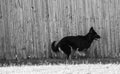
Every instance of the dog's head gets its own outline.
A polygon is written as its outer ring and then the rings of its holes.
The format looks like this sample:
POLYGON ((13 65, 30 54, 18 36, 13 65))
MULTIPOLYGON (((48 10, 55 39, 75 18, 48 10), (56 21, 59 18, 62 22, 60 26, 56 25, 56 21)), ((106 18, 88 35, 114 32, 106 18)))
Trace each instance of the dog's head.
POLYGON ((90 38, 91 39, 96 40, 101 38, 100 35, 97 34, 93 28, 94 27, 91 27, 88 34, 90 38))

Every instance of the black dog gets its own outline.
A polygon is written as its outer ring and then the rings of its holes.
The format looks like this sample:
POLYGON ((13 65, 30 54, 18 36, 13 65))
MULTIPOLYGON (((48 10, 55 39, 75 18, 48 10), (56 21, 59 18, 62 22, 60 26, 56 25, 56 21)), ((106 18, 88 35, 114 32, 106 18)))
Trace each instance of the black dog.
POLYGON ((96 40, 100 38, 100 37, 95 31, 92 26, 89 31, 89 33, 84 36, 80 35, 76 36, 67 36, 62 39, 55 45, 56 40, 55 42, 54 40, 51 46, 51 47, 54 53, 55 52, 56 53, 60 51, 61 50, 67 55, 67 59, 69 59, 69 57, 72 51, 73 48, 74 51, 78 50, 79 52, 85 50, 87 50, 90 46, 92 44, 93 40, 96 40))

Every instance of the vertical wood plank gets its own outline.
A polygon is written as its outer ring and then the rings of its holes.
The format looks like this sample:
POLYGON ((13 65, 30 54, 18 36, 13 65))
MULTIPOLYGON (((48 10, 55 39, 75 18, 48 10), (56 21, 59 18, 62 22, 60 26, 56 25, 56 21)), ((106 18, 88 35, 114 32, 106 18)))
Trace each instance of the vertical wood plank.
POLYGON ((0 56, 2 57, 4 56, 10 59, 11 58, 15 59, 15 55, 18 55, 19 58, 26 58, 29 56, 37 58, 47 57, 47 58, 52 55, 51 50, 51 42, 55 40, 55 41, 59 41, 61 39, 66 36, 77 35, 83 35, 87 34, 91 26, 93 26, 95 30, 102 38, 98 41, 94 41, 91 46, 89 50, 90 56, 93 57, 119 57, 120 53, 120 39, 119 41, 120 35, 120 6, 120 1, 118 0, 8 0, 1 0, 0 3, 0 52, 0 56))

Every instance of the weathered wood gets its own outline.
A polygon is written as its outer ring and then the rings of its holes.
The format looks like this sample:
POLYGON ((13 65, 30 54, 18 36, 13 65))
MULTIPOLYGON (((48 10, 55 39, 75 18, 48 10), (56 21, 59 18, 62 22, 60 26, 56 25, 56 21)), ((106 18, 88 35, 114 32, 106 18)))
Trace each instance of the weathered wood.
POLYGON ((65 36, 76 35, 85 35, 89 30, 92 25, 96 31, 102 38, 98 41, 94 41, 89 50, 89 56, 94 57, 120 57, 120 6, 120 1, 118 0, 1 0, 0 3, 0 58, 4 58, 5 57, 9 59, 15 59, 17 54, 18 58, 26 58, 29 56, 37 58, 41 58, 45 57, 47 58, 52 55, 51 50, 51 42, 55 40, 58 41, 65 36))

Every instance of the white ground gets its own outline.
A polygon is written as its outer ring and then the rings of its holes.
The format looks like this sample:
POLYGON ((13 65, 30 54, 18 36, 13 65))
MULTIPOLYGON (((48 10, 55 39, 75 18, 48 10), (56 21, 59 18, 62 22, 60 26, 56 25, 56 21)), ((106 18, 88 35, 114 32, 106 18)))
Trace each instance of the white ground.
POLYGON ((120 65, 116 64, 105 64, 107 65, 98 64, 92 65, 94 64, 88 64, 72 65, 64 65, 60 64, 62 65, 50 65, 34 66, 18 66, 4 67, 0 67, 0 74, 120 74, 120 65))

